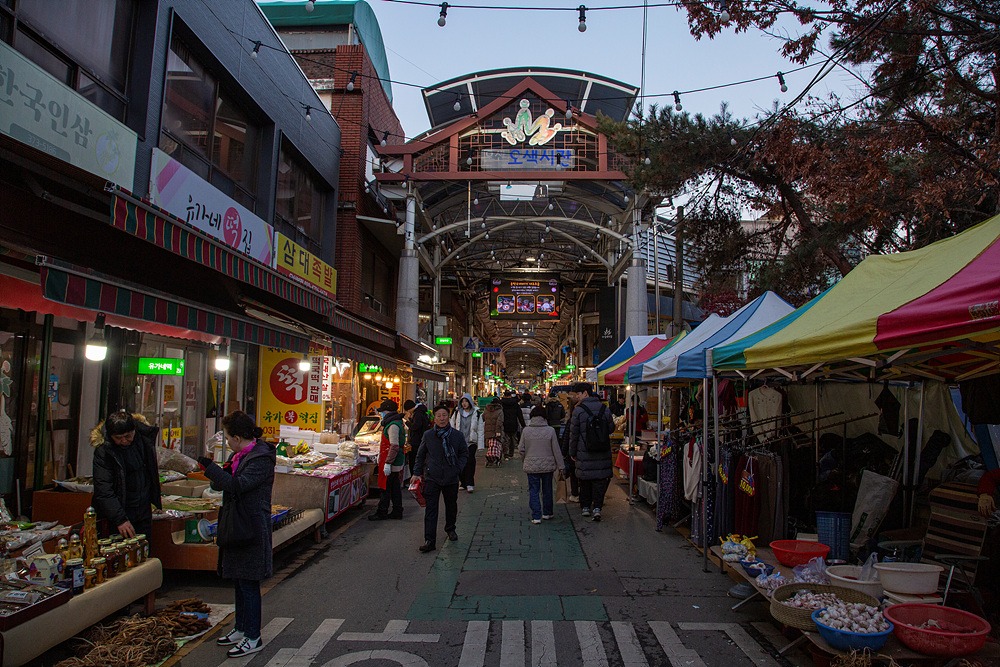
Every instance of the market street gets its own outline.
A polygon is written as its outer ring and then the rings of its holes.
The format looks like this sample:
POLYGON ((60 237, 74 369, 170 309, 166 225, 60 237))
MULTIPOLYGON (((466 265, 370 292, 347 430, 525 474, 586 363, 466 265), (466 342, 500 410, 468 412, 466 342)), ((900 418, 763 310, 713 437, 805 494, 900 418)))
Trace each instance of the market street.
MULTIPOLYGON (((475 494, 461 493, 457 543, 446 541, 442 531, 436 553, 420 554, 423 513, 409 496, 403 521, 369 522, 365 518, 373 503, 351 513, 342 532, 333 524, 333 533, 304 564, 288 564, 264 599, 265 649, 249 659, 228 660, 214 641, 231 627, 226 623, 176 664, 186 667, 214 667, 224 665, 392 665, 588 665, 776 665, 768 640, 784 646, 764 604, 753 603, 734 613, 726 593, 733 581, 717 572, 703 573, 700 553, 670 528, 656 534, 653 514, 644 504, 630 509, 622 484, 613 481, 603 523, 595 524, 557 503, 555 519, 532 526, 526 503, 527 484, 517 459, 500 468, 479 469, 475 494)), ((195 594, 212 603, 232 603, 227 584, 206 578, 191 588, 176 574, 169 578, 168 599, 195 594)))

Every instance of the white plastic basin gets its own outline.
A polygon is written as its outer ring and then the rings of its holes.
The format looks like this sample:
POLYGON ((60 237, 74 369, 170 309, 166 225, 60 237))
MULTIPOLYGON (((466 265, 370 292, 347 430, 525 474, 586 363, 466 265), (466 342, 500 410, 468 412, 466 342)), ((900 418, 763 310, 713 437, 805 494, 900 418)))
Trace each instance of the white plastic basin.
POLYGON ((938 588, 939 577, 944 568, 937 565, 921 563, 893 562, 889 563, 876 563, 875 567, 879 573, 879 577, 885 590, 905 594, 928 594, 936 592, 938 588))
POLYGON ((826 571, 831 580, 832 584, 860 591, 878 599, 883 597, 883 586, 878 576, 875 580, 869 581, 863 581, 859 580, 862 567, 854 565, 835 565, 826 567, 826 571))

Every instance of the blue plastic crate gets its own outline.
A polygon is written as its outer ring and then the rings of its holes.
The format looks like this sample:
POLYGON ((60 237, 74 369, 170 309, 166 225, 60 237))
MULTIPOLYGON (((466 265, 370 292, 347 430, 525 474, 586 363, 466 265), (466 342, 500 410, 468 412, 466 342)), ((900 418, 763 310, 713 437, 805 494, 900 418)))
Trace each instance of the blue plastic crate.
POLYGON ((847 560, 850 554, 850 533, 852 518, 852 513, 816 511, 816 518, 819 542, 828 545, 831 549, 827 559, 847 560))

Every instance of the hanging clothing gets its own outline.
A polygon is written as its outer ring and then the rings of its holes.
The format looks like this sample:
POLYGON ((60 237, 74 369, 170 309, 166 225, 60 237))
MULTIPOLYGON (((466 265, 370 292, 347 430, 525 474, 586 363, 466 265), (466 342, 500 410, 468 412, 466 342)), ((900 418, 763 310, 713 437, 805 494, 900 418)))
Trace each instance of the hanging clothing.
POLYGON ((750 421, 755 422, 763 420, 768 420, 763 423, 757 424, 752 427, 754 433, 760 443, 764 443, 769 439, 775 436, 782 420, 777 419, 782 413, 783 395, 779 390, 765 385, 750 392, 748 396, 748 402, 750 421))
POLYGON ((676 519, 678 498, 676 481, 677 477, 677 463, 678 449, 669 437, 661 449, 658 467, 658 498, 656 506, 656 530, 661 531, 665 520, 670 521, 676 519))
POLYGON ((718 529, 717 534, 726 535, 733 532, 733 505, 734 499, 732 473, 733 453, 723 446, 720 450, 720 457, 715 475, 716 503, 715 521, 718 529))
POLYGON ((766 544, 775 539, 782 539, 776 535, 784 532, 777 523, 779 511, 779 474, 777 458, 770 456, 755 457, 755 472, 756 494, 759 498, 759 512, 757 534, 762 544, 766 544))
POLYGON ((737 485, 735 491, 734 532, 752 537, 758 535, 758 526, 760 497, 757 492, 756 477, 756 464, 755 457, 741 456, 735 468, 732 480, 737 485))
POLYGON ((693 503, 696 500, 702 472, 702 450, 695 437, 691 437, 685 448, 683 461, 684 481, 684 498, 693 503))

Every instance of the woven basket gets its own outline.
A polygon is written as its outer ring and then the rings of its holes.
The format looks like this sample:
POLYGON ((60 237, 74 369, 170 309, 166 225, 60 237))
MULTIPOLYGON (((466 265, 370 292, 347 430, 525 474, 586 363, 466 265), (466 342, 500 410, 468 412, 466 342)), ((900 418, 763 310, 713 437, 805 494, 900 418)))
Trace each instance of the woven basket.
POLYGON ((787 626, 806 631, 816 631, 816 626, 811 617, 813 609, 801 609, 788 606, 782 603, 792 597, 798 592, 803 590, 816 593, 832 593, 845 602, 852 603, 862 603, 875 607, 879 606, 878 600, 871 596, 859 591, 838 586, 803 583, 794 583, 781 586, 773 592, 770 604, 770 610, 774 619, 787 626))

